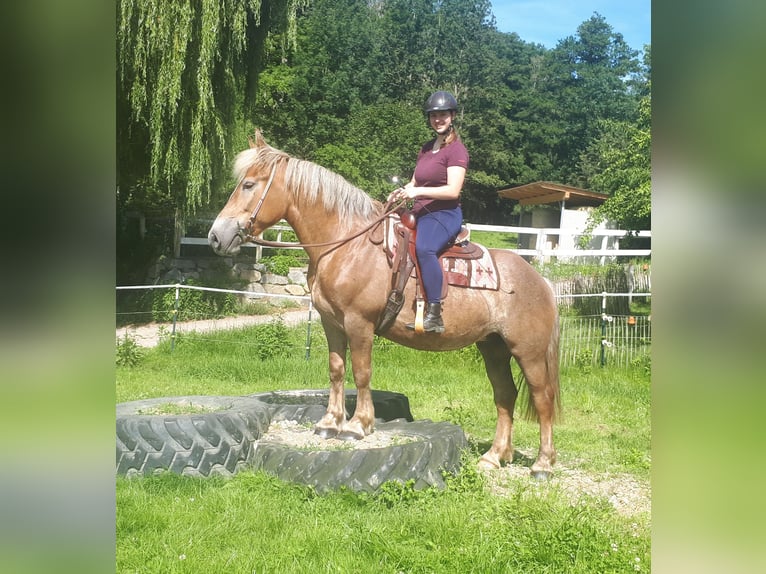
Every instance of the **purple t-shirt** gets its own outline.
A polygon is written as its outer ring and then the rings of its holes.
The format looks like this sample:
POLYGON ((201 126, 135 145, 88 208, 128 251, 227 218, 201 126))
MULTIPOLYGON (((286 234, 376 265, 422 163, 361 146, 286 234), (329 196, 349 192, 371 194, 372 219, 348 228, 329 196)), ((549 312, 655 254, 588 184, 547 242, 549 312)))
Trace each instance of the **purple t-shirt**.
MULTIPOLYGON (((432 151, 435 139, 424 145, 419 152, 413 176, 417 187, 438 187, 448 184, 447 167, 458 166, 468 169, 469 159, 468 151, 460 140, 456 140, 445 147, 440 148, 436 153, 432 151)), ((427 205, 429 211, 456 208, 459 204, 459 199, 449 200, 438 200, 422 198, 415 201, 414 208, 415 214, 420 213, 427 205)))

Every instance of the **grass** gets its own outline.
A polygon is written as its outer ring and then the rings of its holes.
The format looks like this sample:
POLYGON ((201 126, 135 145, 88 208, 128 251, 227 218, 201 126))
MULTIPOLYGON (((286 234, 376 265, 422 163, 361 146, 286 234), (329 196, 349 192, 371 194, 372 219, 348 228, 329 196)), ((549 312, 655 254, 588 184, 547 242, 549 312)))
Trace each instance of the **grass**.
POLYGON ((488 248, 509 249, 518 249, 518 235, 515 233, 472 230, 471 233, 471 241, 478 243, 488 248))
MULTIPOLYGON (((137 480, 117 479, 117 572, 334 572, 522 572, 527 573, 650 572, 649 515, 619 515, 605 499, 583 495, 576 503, 553 483, 541 485, 527 478, 509 480, 501 495, 493 491, 487 479, 474 470, 475 462, 494 436, 495 414, 492 395, 479 355, 473 348, 447 353, 424 353, 401 347, 381 339, 375 342, 373 388, 406 393, 415 419, 449 420, 462 426, 472 445, 460 474, 448 480, 447 489, 419 491, 391 482, 376 496, 342 491, 318 497, 310 488, 285 483, 260 473, 243 472, 231 479, 193 479, 167 475, 137 480)), ((179 337, 171 354, 168 342, 145 352, 135 365, 117 366, 117 401, 199 394, 240 395, 265 391, 327 387, 327 357, 320 327, 316 327, 310 360, 304 359, 305 329, 287 329, 288 349, 261 361, 252 341, 262 341, 254 329, 179 337)), ((650 465, 649 379, 646 370, 609 368, 563 369, 561 380, 565 416, 554 430, 560 465, 599 476, 624 474, 648 485, 650 465)), ((539 437, 537 424, 517 418, 513 443, 519 450, 536 454, 539 437)))

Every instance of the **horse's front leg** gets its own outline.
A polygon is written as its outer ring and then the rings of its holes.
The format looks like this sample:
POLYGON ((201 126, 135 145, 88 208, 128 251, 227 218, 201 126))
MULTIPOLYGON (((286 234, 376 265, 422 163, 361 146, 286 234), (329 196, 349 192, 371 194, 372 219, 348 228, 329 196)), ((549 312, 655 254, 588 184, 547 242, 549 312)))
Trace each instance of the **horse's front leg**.
POLYGON ((370 383, 372 373, 371 362, 373 338, 373 325, 366 325, 358 330, 349 338, 350 344, 352 369, 357 392, 357 400, 354 415, 345 425, 338 438, 346 440, 360 440, 373 432, 375 415, 370 383))
POLYGON ((330 389, 327 410, 322 419, 316 424, 314 432, 322 438, 334 438, 342 431, 345 421, 345 404, 344 389, 346 353, 348 341, 344 332, 323 322, 323 326, 328 344, 329 356, 330 389))

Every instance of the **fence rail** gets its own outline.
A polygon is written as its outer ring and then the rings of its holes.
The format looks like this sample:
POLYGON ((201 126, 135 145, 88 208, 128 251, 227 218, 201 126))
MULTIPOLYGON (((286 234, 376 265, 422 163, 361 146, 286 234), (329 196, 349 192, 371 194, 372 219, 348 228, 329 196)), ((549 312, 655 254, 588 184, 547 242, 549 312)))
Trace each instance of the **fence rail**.
MULTIPOLYGON (((610 315, 606 314, 607 302, 610 298, 632 297, 651 297, 651 293, 602 293, 592 294, 576 294, 556 295, 557 299, 572 298, 601 298, 601 315, 585 316, 562 316, 560 320, 560 361, 562 366, 613 365, 627 367, 649 354, 651 346, 651 316, 629 315, 610 315)), ((267 298, 302 300, 308 304, 306 327, 307 331, 305 351, 306 358, 310 358, 312 318, 313 307, 309 296, 280 295, 178 284, 160 285, 118 286, 117 291, 139 290, 175 290, 174 307, 172 311, 173 321, 168 324, 155 324, 157 330, 167 332, 171 342, 171 350, 175 348, 177 333, 185 324, 177 319, 183 311, 180 293, 184 289, 246 296, 250 299, 267 298)), ((215 318, 195 316, 194 326, 201 320, 215 318)), ((123 310, 122 314, 136 315, 136 310, 123 310)), ((150 316, 153 311, 143 311, 150 316)))
MULTIPOLYGON (((510 250, 520 255, 531 257, 541 262, 549 258, 558 258, 564 260, 586 257, 599 257, 602 265, 606 262, 606 258, 623 257, 647 257, 651 255, 651 249, 619 249, 619 242, 612 241, 612 247, 609 247, 609 238, 616 239, 627 236, 629 232, 625 230, 605 229, 597 229, 588 234, 592 237, 601 237, 601 247, 597 249, 564 248, 560 246, 548 247, 550 237, 557 237, 560 244, 567 237, 569 243, 575 244, 575 239, 586 235, 579 230, 566 228, 543 228, 489 225, 466 223, 466 227, 470 230, 496 232, 514 234, 518 236, 529 235, 534 236, 534 248, 524 248, 518 247, 510 250)), ((277 232, 277 241, 282 242, 282 233, 293 230, 287 222, 282 221, 268 229, 277 232)), ((200 237, 182 237, 181 245, 208 245, 208 239, 200 237)), ((242 247, 255 248, 257 261, 262 257, 264 247, 254 243, 244 243, 242 247)), ((633 237, 651 238, 651 231, 640 231, 632 234, 633 237)), ((302 249, 299 245, 283 249, 302 249)), ((259 237, 263 238, 263 232, 259 237)))
MULTIPOLYGON (((570 238, 570 242, 574 245, 575 239, 586 235, 577 229, 561 228, 541 228, 471 224, 465 224, 470 230, 509 233, 514 233, 518 236, 530 235, 535 237, 535 248, 515 248, 511 250, 522 256, 530 256, 541 262, 550 257, 565 259, 584 257, 600 257, 602 266, 608 258, 620 256, 635 257, 651 255, 651 249, 620 249, 618 244, 609 248, 609 238, 619 238, 627 236, 629 232, 625 230, 603 229, 596 229, 588 234, 592 237, 601 237, 601 247, 597 249, 588 249, 553 247, 547 247, 549 237, 555 236, 561 244, 564 237, 570 238)), ((642 231, 632 234, 633 237, 651 238, 651 231, 642 231)))

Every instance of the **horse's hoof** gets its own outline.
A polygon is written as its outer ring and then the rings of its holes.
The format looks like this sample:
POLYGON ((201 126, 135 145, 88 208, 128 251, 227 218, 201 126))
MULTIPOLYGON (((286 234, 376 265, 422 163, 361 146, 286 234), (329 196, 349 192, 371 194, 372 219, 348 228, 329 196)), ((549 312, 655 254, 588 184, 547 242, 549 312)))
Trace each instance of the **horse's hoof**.
POLYGON ((483 456, 476 465, 479 470, 496 470, 500 468, 500 465, 498 461, 493 460, 489 457, 483 456))
POLYGON ((337 435, 338 440, 351 441, 355 441, 364 439, 365 435, 363 433, 359 433, 349 430, 344 430, 337 435))
POLYGON ((552 476, 552 472, 548 471, 536 470, 532 470, 531 473, 532 478, 540 482, 545 482, 549 480, 552 476))
POLYGON ((314 434, 324 439, 329 439, 337 437, 339 433, 338 429, 319 427, 315 427, 314 434))

